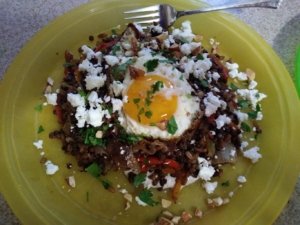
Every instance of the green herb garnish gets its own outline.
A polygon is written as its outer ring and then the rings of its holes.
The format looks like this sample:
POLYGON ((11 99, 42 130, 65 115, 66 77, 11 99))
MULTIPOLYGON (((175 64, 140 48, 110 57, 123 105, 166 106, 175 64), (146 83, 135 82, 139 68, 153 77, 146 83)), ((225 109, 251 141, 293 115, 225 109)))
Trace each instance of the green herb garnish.
POLYGON ((37 132, 38 134, 43 132, 44 130, 43 126, 41 124, 38 128, 37 132))
POLYGON ((249 105, 249 101, 244 99, 240 99, 239 101, 238 99, 238 106, 242 109, 248 108, 250 104, 249 105))
POLYGON ((137 187, 143 183, 146 179, 146 174, 144 173, 139 173, 141 174, 137 174, 134 178, 134 179, 133 183, 135 187, 137 187))
POLYGON ((105 180, 101 180, 101 182, 103 186, 106 190, 113 187, 112 186, 112 185, 110 181, 106 179, 105 180))
POLYGON ((85 171, 92 175, 92 176, 97 178, 100 177, 100 176, 102 172, 102 168, 98 164, 94 162, 95 163, 90 164, 89 166, 85 168, 85 171))
POLYGON ((201 86, 205 88, 208 88, 209 86, 209 84, 207 80, 201 79, 200 82, 201 86))
POLYGON ((125 133, 125 132, 120 135, 120 140, 127 143, 131 144, 135 144, 140 141, 143 140, 143 137, 139 135, 125 133))
POLYGON ((150 206, 154 206, 158 204, 158 202, 153 200, 152 198, 153 196, 152 192, 148 190, 142 190, 139 194, 138 196, 140 200, 149 205, 150 206))
POLYGON ((247 123, 243 122, 241 124, 241 129, 246 132, 250 132, 251 130, 251 128, 247 123))
POLYGON ((117 52, 121 50, 121 46, 119 45, 114 45, 112 48, 112 54, 115 55, 116 55, 117 52))
POLYGON ((236 91, 239 89, 235 84, 231 83, 230 82, 229 86, 231 90, 236 91))
POLYGON ((155 69, 158 65, 159 61, 158 59, 154 59, 150 60, 145 63, 144 64, 145 68, 146 66, 147 72, 151 72, 155 70, 155 69))
POLYGON ((98 138, 97 139, 96 134, 98 130, 97 129, 93 127, 90 127, 83 131, 84 144, 88 145, 97 146, 103 146, 101 147, 105 146, 105 140, 101 138, 98 138))
POLYGON ((151 118, 152 116, 152 112, 151 111, 147 111, 146 110, 145 115, 147 118, 151 118))
POLYGON ((122 74, 125 74, 126 70, 127 70, 128 66, 134 63, 134 59, 130 59, 128 60, 124 63, 123 64, 112 67, 112 74, 115 80, 120 80, 122 78, 122 74))
POLYGON ((255 111, 251 111, 247 113, 249 117, 249 118, 254 119, 258 118, 257 117, 257 113, 259 112, 255 111))
POLYGON ((204 60, 204 58, 202 54, 198 54, 196 57, 197 60, 204 60))
POLYGON ((139 98, 134 98, 133 100, 134 104, 138 104, 139 103, 141 99, 139 98))
POLYGON ((168 122, 167 125, 167 129, 168 133, 173 134, 171 135, 175 134, 178 128, 176 121, 173 115, 168 122))
POLYGON ((223 182, 222 181, 221 186, 226 187, 228 187, 230 184, 229 180, 223 182))
POLYGON ((164 87, 164 85, 162 81, 159 81, 155 82, 152 86, 152 94, 153 94, 157 92, 164 87))
POLYGON ((37 104, 34 108, 36 111, 41 112, 43 109, 43 104, 37 104))

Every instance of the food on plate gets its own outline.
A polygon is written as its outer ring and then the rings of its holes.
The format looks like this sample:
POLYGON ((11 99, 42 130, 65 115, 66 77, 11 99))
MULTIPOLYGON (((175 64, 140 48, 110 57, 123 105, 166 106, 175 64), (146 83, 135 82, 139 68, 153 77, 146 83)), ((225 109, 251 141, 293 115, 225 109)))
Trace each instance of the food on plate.
MULTIPOLYGON (((160 202, 152 199, 151 187, 160 190, 169 189, 173 200, 162 199, 163 208, 166 208, 177 201, 182 188, 198 181, 208 194, 212 194, 219 185, 213 178, 222 176, 222 166, 228 164, 234 164, 241 155, 255 164, 262 156, 259 147, 254 145, 254 141, 262 131, 258 124, 263 117, 260 101, 267 96, 256 89, 255 73, 248 68, 245 72, 239 71, 239 65, 219 54, 219 43, 212 38, 210 42, 211 48, 204 48, 201 36, 193 34, 190 21, 182 22, 182 27, 164 32, 161 27, 155 24, 145 31, 135 24, 129 24, 122 34, 101 34, 99 42, 94 46, 83 45, 79 50, 80 56, 76 57, 69 51, 65 52, 65 67, 63 79, 57 92, 52 92, 53 80, 48 78, 45 94, 48 104, 53 105, 61 129, 51 132, 50 137, 61 139, 62 149, 76 158, 79 166, 85 171, 100 179, 106 188, 113 192, 116 191, 109 182, 105 183, 103 177, 112 170, 120 170, 132 185, 143 189, 136 197, 124 192, 129 207, 133 199, 142 206, 154 206, 160 202)), ((226 203, 227 199, 217 198, 209 199, 207 203, 215 207, 226 203)), ((236 179, 241 183, 246 183, 246 178, 242 175, 236 179)), ((75 188, 75 180, 68 178, 69 185, 75 188)), ((202 212, 199 208, 194 214, 202 218, 202 212)), ((183 215, 187 222, 191 216, 188 212, 183 215)))

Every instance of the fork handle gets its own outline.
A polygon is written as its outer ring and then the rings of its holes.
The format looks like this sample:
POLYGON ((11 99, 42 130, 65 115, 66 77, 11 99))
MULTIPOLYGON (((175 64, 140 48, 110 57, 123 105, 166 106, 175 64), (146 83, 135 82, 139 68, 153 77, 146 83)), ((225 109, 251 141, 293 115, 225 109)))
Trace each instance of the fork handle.
POLYGON ((240 8, 258 7, 263 8, 270 8, 277 9, 279 6, 282 0, 257 0, 259 1, 240 3, 242 2, 236 2, 234 3, 221 5, 204 7, 196 10, 180 11, 177 12, 177 18, 183 16, 201 13, 205 12, 209 12, 227 9, 240 8))

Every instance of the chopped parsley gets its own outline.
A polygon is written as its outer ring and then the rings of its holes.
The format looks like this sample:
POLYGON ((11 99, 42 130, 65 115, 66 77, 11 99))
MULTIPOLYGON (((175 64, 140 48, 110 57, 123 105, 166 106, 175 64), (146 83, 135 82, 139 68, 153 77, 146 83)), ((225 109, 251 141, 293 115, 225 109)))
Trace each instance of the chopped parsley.
POLYGON ((95 163, 90 164, 89 166, 85 168, 86 173, 87 172, 94 177, 98 178, 98 176, 99 178, 102 172, 102 168, 98 164, 94 162, 95 163))
POLYGON ((135 187, 137 187, 143 183, 146 179, 146 173, 139 173, 141 174, 137 174, 134 178, 134 179, 133 183, 135 187))
POLYGON ((247 113, 250 119, 256 119, 257 117, 257 113, 259 112, 255 111, 251 111, 247 113))
POLYGON ((234 83, 230 83, 229 86, 231 90, 236 91, 239 89, 234 83))
POLYGON ((139 194, 138 196, 140 200, 144 202, 145 203, 150 206, 154 206, 158 204, 158 202, 152 199, 153 195, 151 191, 149 190, 142 190, 139 194))
POLYGON ((112 186, 111 182, 109 180, 105 179, 106 180, 101 180, 101 182, 103 186, 106 190, 110 189, 112 186))
POLYGON ((173 115, 168 122, 167 125, 167 129, 168 133, 173 134, 171 135, 175 134, 178 128, 176 121, 173 115))
POLYGON ((230 184, 229 180, 222 182, 221 185, 223 187, 228 187, 230 184))
POLYGON ((119 45, 114 45, 112 48, 112 54, 115 55, 116 55, 117 52, 121 50, 121 46, 119 45))
POLYGON ((241 125, 241 129, 246 132, 250 132, 251 130, 250 126, 246 123, 244 122, 242 122, 241 125))
POLYGON ((112 67, 112 74, 115 80, 120 80, 125 73, 129 65, 133 64, 134 63, 134 59, 130 59, 128 60, 124 63, 120 65, 115 65, 117 66, 112 67))
POLYGON ((134 98, 133 100, 134 104, 138 104, 139 103, 141 99, 139 98, 134 98))
POLYGON ((203 79, 200 80, 200 85, 205 88, 208 88, 209 86, 209 84, 207 80, 203 79))
POLYGON ((159 63, 159 59, 154 59, 150 60, 145 63, 144 64, 145 68, 146 66, 147 72, 153 72, 158 65, 159 63))
POLYGON ((125 132, 120 135, 120 140, 127 143, 132 144, 134 144, 144 139, 143 138, 143 137, 139 135, 125 133, 125 132))
POLYGON ((43 126, 41 124, 38 128, 37 132, 38 134, 41 133, 45 130, 43 126))
POLYGON ((239 99, 238 102, 238 106, 242 109, 248 108, 250 104, 248 100, 243 99, 239 99))
POLYGON ((105 140, 101 138, 97 138, 96 135, 96 134, 98 130, 96 128, 92 127, 87 127, 83 132, 83 134, 84 144, 94 146, 105 146, 105 140))
POLYGON ((198 54, 196 57, 197 60, 204 60, 204 58, 202 54, 198 54))
POLYGON ((152 116, 152 112, 151 111, 147 111, 146 110, 145 115, 147 118, 151 118, 152 116))
POLYGON ((34 108, 36 111, 41 112, 43 109, 43 104, 37 104, 34 108))
POLYGON ((162 81, 159 81, 155 82, 152 86, 152 94, 153 94, 157 92, 164 87, 164 85, 162 81))

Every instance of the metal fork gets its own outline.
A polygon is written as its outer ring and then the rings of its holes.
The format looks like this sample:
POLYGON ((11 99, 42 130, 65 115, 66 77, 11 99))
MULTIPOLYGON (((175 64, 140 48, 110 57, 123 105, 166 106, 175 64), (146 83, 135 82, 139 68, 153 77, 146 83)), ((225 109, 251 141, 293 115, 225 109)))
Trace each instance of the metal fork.
POLYGON ((266 8, 270 8, 277 9, 282 1, 283 0, 255 0, 257 1, 244 2, 236 1, 232 3, 228 4, 219 5, 213 6, 209 6, 194 10, 184 11, 178 11, 170 5, 166 4, 160 4, 128 11, 124 12, 126 14, 138 14, 124 19, 131 20, 135 20, 134 22, 140 25, 145 28, 155 22, 159 24, 165 30, 173 24, 178 18, 183 16, 201 13, 236 8, 257 7, 266 8))

